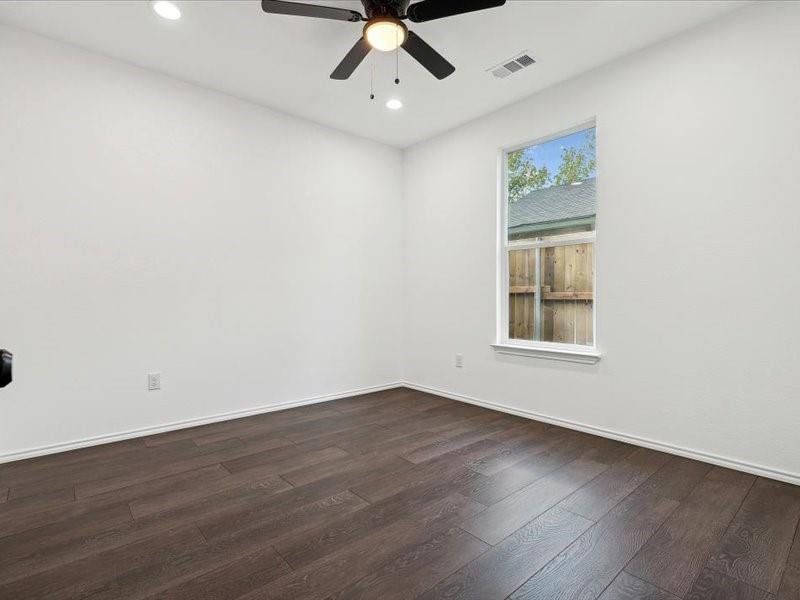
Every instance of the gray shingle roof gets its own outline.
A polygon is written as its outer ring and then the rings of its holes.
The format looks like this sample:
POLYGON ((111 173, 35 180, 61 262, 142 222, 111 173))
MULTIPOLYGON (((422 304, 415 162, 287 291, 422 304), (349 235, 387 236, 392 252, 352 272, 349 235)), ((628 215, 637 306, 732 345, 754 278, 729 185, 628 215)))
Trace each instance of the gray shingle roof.
POLYGON ((594 217, 596 210, 596 178, 590 178, 577 185, 570 184, 566 185, 553 186, 533 191, 514 202, 509 202, 508 228, 513 229, 529 225, 549 223, 594 217))

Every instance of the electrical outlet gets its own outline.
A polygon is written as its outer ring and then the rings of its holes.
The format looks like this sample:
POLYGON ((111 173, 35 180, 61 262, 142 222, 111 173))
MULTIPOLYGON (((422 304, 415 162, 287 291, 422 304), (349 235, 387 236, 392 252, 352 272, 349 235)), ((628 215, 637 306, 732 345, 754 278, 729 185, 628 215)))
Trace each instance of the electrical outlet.
POLYGON ((154 391, 161 390, 161 373, 150 373, 147 375, 148 391, 154 391))
POLYGON ((464 367, 463 366, 463 354, 459 353, 455 354, 455 359, 454 363, 455 367, 460 368, 464 367))

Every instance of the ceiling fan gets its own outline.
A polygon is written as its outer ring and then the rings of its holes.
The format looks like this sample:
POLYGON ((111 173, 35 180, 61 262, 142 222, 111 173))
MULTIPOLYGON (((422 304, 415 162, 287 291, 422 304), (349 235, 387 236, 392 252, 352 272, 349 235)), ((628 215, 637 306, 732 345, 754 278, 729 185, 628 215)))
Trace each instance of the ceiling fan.
POLYGON ((455 72, 455 67, 403 23, 405 19, 417 23, 500 6, 507 0, 422 0, 409 6, 410 0, 361 0, 366 13, 366 18, 355 10, 280 0, 262 0, 262 9, 268 13, 321 18, 353 22, 366 21, 362 36, 330 75, 332 79, 347 80, 371 50, 392 51, 401 47, 438 79, 443 79, 455 72))

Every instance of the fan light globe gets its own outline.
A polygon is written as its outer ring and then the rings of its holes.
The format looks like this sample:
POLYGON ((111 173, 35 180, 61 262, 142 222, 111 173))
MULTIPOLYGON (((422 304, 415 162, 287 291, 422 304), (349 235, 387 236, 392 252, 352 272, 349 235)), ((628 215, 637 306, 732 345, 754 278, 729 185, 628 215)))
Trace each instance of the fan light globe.
POLYGON ((406 28, 401 22, 389 19, 380 19, 367 24, 365 31, 365 37, 369 45, 373 48, 380 51, 392 51, 396 49, 404 43, 406 38, 406 28))

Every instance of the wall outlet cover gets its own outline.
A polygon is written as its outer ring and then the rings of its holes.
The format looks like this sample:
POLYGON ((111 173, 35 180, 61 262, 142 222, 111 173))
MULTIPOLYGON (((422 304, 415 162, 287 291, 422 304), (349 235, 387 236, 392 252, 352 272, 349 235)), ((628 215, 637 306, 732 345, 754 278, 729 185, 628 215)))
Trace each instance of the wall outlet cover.
POLYGON ((147 375, 148 391, 156 391, 161 389, 161 373, 150 373, 147 375))

